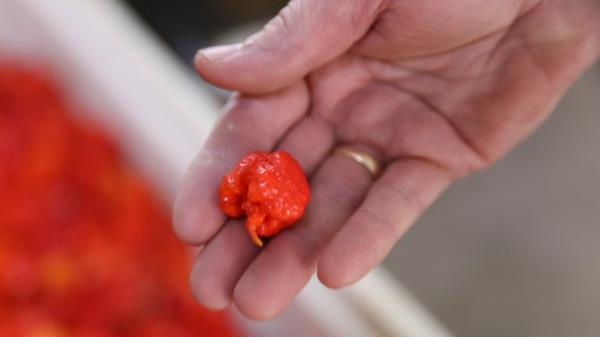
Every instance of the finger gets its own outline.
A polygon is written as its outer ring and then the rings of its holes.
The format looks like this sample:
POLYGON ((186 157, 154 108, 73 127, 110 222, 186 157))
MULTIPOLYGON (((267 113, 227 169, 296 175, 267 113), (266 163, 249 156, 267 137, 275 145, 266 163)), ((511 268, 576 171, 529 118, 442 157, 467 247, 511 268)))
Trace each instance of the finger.
POLYGON ((249 239, 242 222, 237 220, 226 223, 213 240, 209 241, 200 253, 194 263, 190 277, 190 286, 195 297, 198 302, 209 309, 218 310, 224 309, 231 304, 234 286, 243 272, 252 260, 259 253, 259 248, 249 239))
POLYGON ((281 233, 270 242, 245 271, 234 290, 234 303, 243 314, 254 319, 268 319, 273 317, 292 301, 309 280, 315 269, 320 250, 328 240, 346 220, 361 201, 372 179, 365 169, 348 158, 339 156, 333 156, 328 158, 318 170, 312 180, 312 196, 304 218, 292 228, 281 233))
POLYGON ((199 51, 195 61, 197 70, 206 80, 218 86, 250 93, 265 93, 282 88, 300 79, 312 70, 318 68, 341 54, 366 33, 387 2, 382 0, 332 0, 328 1, 316 0, 293 0, 272 20, 259 32, 241 44, 215 47, 199 51))
POLYGON ((233 98, 226 110, 225 114, 217 124, 200 152, 195 159, 182 183, 182 187, 176 198, 174 209, 174 230, 183 241, 198 245, 204 243, 216 233, 224 222, 225 217, 218 207, 218 189, 222 176, 231 169, 241 157, 252 151, 263 150, 271 150, 292 125, 304 115, 308 107, 308 92, 305 84, 301 82, 283 90, 268 95, 256 96, 239 95, 233 98))
POLYGON ((311 116, 307 116, 291 129, 289 133, 283 138, 279 148, 288 152, 298 161, 306 174, 310 176, 317 166, 326 156, 330 151, 334 142, 334 136, 333 132, 326 122, 317 117, 311 116))
POLYGON ((523 2, 533 3, 537 1, 510 0, 500 1, 467 1, 461 2, 461 6, 456 6, 456 0, 439 0, 435 1, 396 1, 391 9, 382 16, 365 37, 356 43, 353 47, 353 51, 365 56, 381 59, 395 60, 436 54, 463 46, 495 33, 506 30, 509 23, 513 22, 518 15, 528 10, 532 6, 523 2))
POLYGON ((379 179, 374 183, 365 200, 331 241, 321 256, 318 267, 318 276, 322 283, 329 287, 336 288, 348 285, 358 280, 383 259, 389 252, 395 243, 418 217, 437 197, 449 184, 451 179, 447 171, 438 166, 420 159, 402 159, 390 165, 379 179))
MULTIPOLYGON (((208 242, 195 261, 190 278, 190 284, 193 293, 198 302, 208 308, 219 310, 228 307, 232 300, 234 287, 243 272, 260 250, 249 238, 242 221, 229 221, 215 237, 208 242)), ((333 142, 333 135, 326 123, 311 117, 306 117, 295 125, 284 138, 279 148, 292 153, 307 174, 310 174, 329 151, 333 142)))

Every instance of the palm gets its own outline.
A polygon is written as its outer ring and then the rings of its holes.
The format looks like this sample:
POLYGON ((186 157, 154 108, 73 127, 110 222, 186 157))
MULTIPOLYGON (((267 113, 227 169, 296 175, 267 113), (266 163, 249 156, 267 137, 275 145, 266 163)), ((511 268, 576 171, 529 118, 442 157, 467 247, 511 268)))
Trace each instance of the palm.
MULTIPOLYGON (((483 167, 501 156, 542 121, 562 92, 595 57, 595 53, 584 53, 597 45, 594 15, 598 15, 596 2, 500 0, 497 5, 468 1, 458 8, 453 0, 415 2, 395 0, 364 2, 360 9, 378 18, 373 26, 353 17, 357 37, 352 41, 332 41, 333 46, 313 46, 312 54, 326 55, 316 59, 311 55, 291 60, 286 74, 272 70, 282 59, 261 54, 228 57, 222 64, 202 57, 198 61, 199 72, 211 82, 255 95, 236 95, 193 166, 176 203, 176 230, 185 241, 206 246, 199 255, 192 274, 192 286, 200 302, 219 309, 233 301, 248 317, 269 318, 282 309, 302 288, 316 269, 322 282, 334 288, 354 282, 385 257, 397 239, 452 180, 483 167), (261 252, 251 244, 238 221, 225 222, 215 200, 219 178, 245 153, 259 149, 269 150, 278 146, 295 155, 311 178, 312 197, 305 217, 294 227, 279 234, 261 252), (376 156, 387 168, 375 181, 363 168, 347 158, 330 154, 336 144, 350 143, 376 156), (560 16, 560 30, 539 24, 560 16)), ((281 42, 268 36, 295 22, 285 16, 293 15, 303 1, 295 0, 256 40, 281 42)), ((261 41, 255 49, 270 51, 274 47, 261 41)), ((320 7, 324 2, 307 2, 320 7)))
MULTIPOLYGON (((494 12, 496 20, 478 31, 471 28, 469 34, 453 41, 448 37, 441 46, 435 37, 429 37, 432 43, 425 43, 427 36, 423 37, 416 53, 414 48, 407 50, 406 41, 372 51, 376 38, 385 41, 394 40, 393 36, 381 35, 412 28, 390 26, 405 8, 394 8, 382 16, 382 21, 389 17, 391 22, 383 32, 371 32, 354 49, 309 76, 314 114, 325 120, 332 128, 338 141, 366 144, 376 147, 387 161, 405 157, 415 157, 431 161, 452 170, 456 175, 462 175, 493 161, 538 125, 550 111, 556 100, 556 91, 565 89, 567 83, 573 80, 572 69, 583 66, 574 60, 575 48, 587 48, 577 31, 568 32, 562 36, 545 36, 539 24, 540 17, 554 15, 569 5, 538 9, 533 2, 529 5, 510 10, 501 18, 494 12)), ((583 24, 578 30, 591 30, 583 24)))

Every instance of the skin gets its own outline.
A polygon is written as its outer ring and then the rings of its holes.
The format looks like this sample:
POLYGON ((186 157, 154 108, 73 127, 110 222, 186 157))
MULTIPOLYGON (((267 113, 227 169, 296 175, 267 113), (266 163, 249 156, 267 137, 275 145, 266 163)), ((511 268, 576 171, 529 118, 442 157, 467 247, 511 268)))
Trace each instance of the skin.
POLYGON ((242 44, 209 48, 200 52, 195 60, 199 74, 217 86, 237 91, 187 175, 175 203, 174 230, 185 242, 202 247, 191 273, 191 287, 198 301, 209 308, 222 309, 234 303, 244 315, 254 319, 271 319, 287 306, 316 272, 322 284, 335 289, 355 283, 382 260, 417 218, 453 181, 491 165, 543 122, 565 91, 600 55, 600 0, 420 0, 294 0, 261 31, 242 44), (280 148, 294 154, 311 178, 312 195, 306 215, 296 226, 279 234, 260 251, 248 238, 240 220, 227 220, 218 208, 217 191, 220 179, 246 152, 280 148), (361 166, 348 158, 330 153, 337 144, 352 144, 376 157, 386 168, 376 180, 361 166))

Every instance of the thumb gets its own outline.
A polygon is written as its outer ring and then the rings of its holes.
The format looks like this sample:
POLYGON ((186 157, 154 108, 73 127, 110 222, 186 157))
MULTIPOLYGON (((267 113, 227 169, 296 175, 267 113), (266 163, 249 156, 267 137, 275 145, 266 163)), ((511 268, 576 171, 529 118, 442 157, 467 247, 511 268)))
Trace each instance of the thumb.
POLYGON ((343 53, 366 33, 384 7, 385 0, 293 0, 259 32, 252 36, 243 43, 209 48, 199 51, 194 62, 200 75, 208 81, 220 87, 253 94, 269 92, 283 88, 300 79, 312 70, 321 66, 343 53))

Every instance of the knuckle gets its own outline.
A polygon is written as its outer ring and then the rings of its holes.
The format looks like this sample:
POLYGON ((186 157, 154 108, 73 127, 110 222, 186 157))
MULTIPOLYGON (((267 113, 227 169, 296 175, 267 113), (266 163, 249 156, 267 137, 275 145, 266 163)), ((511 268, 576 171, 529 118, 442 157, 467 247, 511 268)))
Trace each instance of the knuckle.
POLYGON ((382 185, 383 190, 391 196, 389 197, 399 200, 399 204, 405 205, 405 207, 410 207, 414 209, 418 212, 423 211, 427 205, 423 199, 421 194, 417 188, 413 185, 406 181, 393 181, 388 184, 382 185))
POLYGON ((385 237, 397 238, 400 234, 398 229, 398 225, 392 220, 379 214, 373 210, 366 207, 362 207, 358 212, 358 216, 363 219, 363 221, 370 226, 372 226, 381 232, 382 236, 385 237))
POLYGON ((373 21, 387 5, 385 4, 389 1, 378 0, 376 1, 366 0, 352 0, 353 4, 351 13, 349 15, 351 26, 353 29, 353 36, 356 38, 360 38, 365 32, 368 29, 369 23, 373 21))

